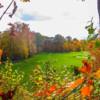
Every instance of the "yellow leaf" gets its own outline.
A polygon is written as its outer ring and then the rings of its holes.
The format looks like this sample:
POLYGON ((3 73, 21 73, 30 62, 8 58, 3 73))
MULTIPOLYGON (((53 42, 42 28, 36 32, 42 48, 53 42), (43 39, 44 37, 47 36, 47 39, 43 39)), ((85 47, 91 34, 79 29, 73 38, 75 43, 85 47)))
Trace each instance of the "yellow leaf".
POLYGON ((3 52, 1 48, 0 50, 0 55, 1 57, 3 52))
POLYGON ((100 78, 100 69, 98 69, 94 74, 95 78, 100 78))
POLYGON ((2 87, 0 87, 0 93, 4 92, 3 91, 2 87))

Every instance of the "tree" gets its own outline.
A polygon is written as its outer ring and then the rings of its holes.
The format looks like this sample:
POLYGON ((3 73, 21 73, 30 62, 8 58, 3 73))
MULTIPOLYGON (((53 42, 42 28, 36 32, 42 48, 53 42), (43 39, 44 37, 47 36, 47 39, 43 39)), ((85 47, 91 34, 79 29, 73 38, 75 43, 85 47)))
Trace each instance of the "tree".
POLYGON ((54 52, 55 50, 54 46, 54 42, 51 38, 47 38, 44 40, 43 47, 43 51, 48 52, 54 52))
POLYGON ((35 37, 35 32, 31 32, 29 26, 27 24, 21 23, 15 23, 14 26, 14 33, 16 36, 15 40, 16 40, 17 45, 19 49, 16 51, 20 50, 19 51, 22 55, 22 57, 27 58, 27 57, 32 55, 36 52, 35 37))
POLYGON ((63 45, 65 40, 64 37, 59 34, 55 35, 53 42, 54 40, 53 44, 54 42, 55 51, 61 52, 62 50, 63 52, 63 45))
POLYGON ((43 50, 43 45, 47 38, 47 37, 40 34, 41 33, 36 33, 35 36, 35 40, 37 51, 38 52, 42 52, 43 50))
POLYGON ((71 36, 67 36, 66 39, 69 43, 72 39, 72 37, 71 36))
POLYGON ((36 53, 35 37, 35 32, 31 32, 27 24, 21 23, 17 23, 11 24, 10 22, 9 26, 10 24, 10 29, 2 33, 0 40, 1 41, 0 44, 1 42, 0 49, 1 47, 4 51, 5 54, 5 51, 7 55, 5 56, 9 57, 14 60, 19 60, 21 58, 26 58, 34 54, 35 53, 36 53))

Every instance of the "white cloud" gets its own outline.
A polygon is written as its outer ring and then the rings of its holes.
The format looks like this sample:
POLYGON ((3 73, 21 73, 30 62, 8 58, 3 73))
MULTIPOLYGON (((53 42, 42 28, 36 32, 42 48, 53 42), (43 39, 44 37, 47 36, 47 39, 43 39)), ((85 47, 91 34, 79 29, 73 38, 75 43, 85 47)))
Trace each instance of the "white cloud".
MULTIPOLYGON (((2 30, 6 28, 7 27, 7 23, 11 21, 13 22, 18 21, 23 21, 21 18, 22 14, 27 14, 35 16, 39 16, 37 17, 42 20, 40 20, 24 21, 25 22, 29 24, 30 24, 31 31, 32 30, 37 31, 45 35, 53 36, 58 33, 63 35, 65 36, 70 35, 74 37, 83 38, 87 37, 86 36, 86 30, 84 28, 87 23, 87 21, 91 19, 91 17, 94 17, 94 20, 96 27, 98 22, 97 5, 97 1, 95 0, 86 0, 85 2, 81 2, 81 0, 31 0, 31 2, 26 4, 18 1, 18 9, 15 15, 12 19, 8 18, 5 14, 5 16, 0 23, 0 30, 2 30), (50 20, 44 20, 46 19, 52 19, 50 20)), ((4 1, 2 2, 7 1, 3 4, 8 5, 9 0, 2 0, 4 1)), ((1 12, 1 8, 0 10, 1 12)))

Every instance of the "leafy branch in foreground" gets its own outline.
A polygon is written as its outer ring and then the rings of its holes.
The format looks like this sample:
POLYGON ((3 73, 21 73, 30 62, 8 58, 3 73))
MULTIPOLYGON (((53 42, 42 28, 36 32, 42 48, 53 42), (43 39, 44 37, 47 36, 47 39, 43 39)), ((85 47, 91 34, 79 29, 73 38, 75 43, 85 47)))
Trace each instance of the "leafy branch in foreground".
POLYGON ((3 99, 1 100, 5 100, 12 99, 16 92, 18 86, 21 85, 22 79, 23 81, 24 73, 22 72, 18 72, 18 70, 15 70, 11 67, 13 66, 12 63, 8 62, 10 61, 8 60, 5 65, 5 66, 1 68, 0 73, 0 97, 3 99))
MULTIPOLYGON (((13 3, 13 9, 11 13, 10 15, 9 13, 9 17, 12 17, 15 13, 16 12, 18 7, 16 1, 14 0, 12 0, 5 10, 0 17, 0 21, 7 12, 12 5, 13 3)), ((31 0, 20 0, 23 2, 29 2, 31 0)), ((4 7, 0 2, 0 8, 4 7)))

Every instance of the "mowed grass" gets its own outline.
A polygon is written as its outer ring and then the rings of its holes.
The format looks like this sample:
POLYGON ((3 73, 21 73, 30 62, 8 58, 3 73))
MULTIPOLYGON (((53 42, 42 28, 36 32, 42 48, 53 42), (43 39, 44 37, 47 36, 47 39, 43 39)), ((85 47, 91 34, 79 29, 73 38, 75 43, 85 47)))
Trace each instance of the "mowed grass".
POLYGON ((72 65, 76 66, 80 66, 82 65, 81 61, 83 60, 81 59, 87 58, 88 53, 86 52, 73 52, 69 53, 43 53, 37 54, 30 58, 20 61, 16 63, 14 63, 14 68, 24 72, 25 74, 25 79, 23 80, 27 80, 28 79, 30 74, 36 65, 39 65, 43 68, 46 61, 48 61, 52 62, 54 67, 59 71, 61 71, 61 69, 65 66, 70 67, 70 69, 72 65))

